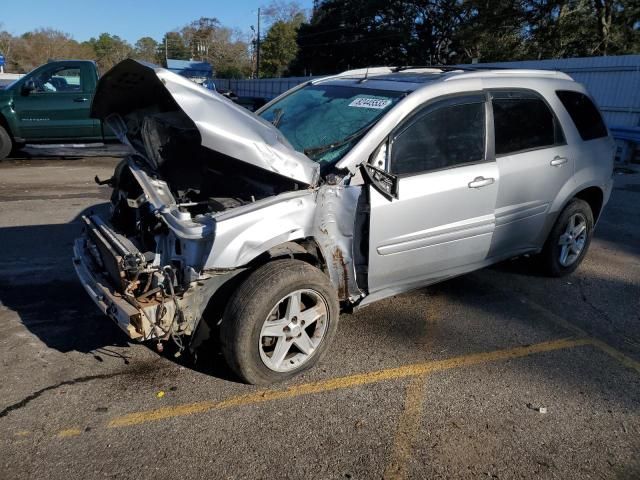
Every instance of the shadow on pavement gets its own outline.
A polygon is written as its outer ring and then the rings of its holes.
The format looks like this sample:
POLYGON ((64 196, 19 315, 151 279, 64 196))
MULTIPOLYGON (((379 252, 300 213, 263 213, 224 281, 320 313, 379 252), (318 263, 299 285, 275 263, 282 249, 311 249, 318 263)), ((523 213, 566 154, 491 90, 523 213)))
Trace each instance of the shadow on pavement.
MULTIPOLYGON (((76 278, 71 260, 73 239, 79 235, 81 228, 79 218, 67 224, 35 225, 12 227, 0 227, 1 248, 0 253, 0 301, 3 306, 17 313, 24 326, 50 348, 63 352, 76 351, 93 354, 99 362, 102 356, 122 356, 108 347, 128 345, 127 339, 113 323, 102 315, 91 301, 76 278)), ((81 213, 104 211, 107 204, 101 204, 81 213)))

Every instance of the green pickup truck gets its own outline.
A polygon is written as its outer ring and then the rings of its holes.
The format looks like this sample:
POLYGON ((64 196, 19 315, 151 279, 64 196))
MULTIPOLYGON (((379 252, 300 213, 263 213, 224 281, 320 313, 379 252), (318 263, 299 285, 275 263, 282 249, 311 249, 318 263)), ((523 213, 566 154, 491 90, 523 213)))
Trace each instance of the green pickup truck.
POLYGON ((54 61, 41 66, 0 90, 0 160, 27 143, 72 143, 101 142, 115 138, 111 131, 98 120, 89 117, 92 100, 98 79, 96 62, 83 60, 69 60, 67 61, 54 61))

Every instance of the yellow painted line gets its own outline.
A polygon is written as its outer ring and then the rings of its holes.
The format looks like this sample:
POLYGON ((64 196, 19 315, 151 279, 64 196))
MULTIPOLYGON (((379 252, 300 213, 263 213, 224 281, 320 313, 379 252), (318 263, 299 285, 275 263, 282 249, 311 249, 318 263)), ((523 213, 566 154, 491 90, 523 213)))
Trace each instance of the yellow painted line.
POLYGON ((66 429, 59 432, 56 436, 61 438, 65 438, 79 435, 81 434, 81 430, 76 428, 72 428, 70 429, 66 429))
POLYGON ((616 360, 621 364, 626 367, 640 373, 640 362, 637 361, 626 355, 614 347, 603 341, 589 336, 586 331, 575 325, 564 318, 556 314, 543 306, 522 297, 521 301, 536 310, 550 320, 563 328, 572 332, 578 336, 589 338, 591 344, 602 351, 606 353, 616 360))
POLYGON ((632 369, 639 373, 640 373, 640 362, 634 360, 608 344, 600 340, 596 339, 591 339, 592 344, 612 357, 620 362, 624 366, 628 368, 632 369))
POLYGON ((31 432, 26 430, 23 430, 15 432, 15 435, 18 436, 22 437, 29 436, 31 432))
POLYGON ((132 413, 114 418, 106 425, 111 428, 124 427, 166 419, 233 407, 295 397, 365 385, 384 381, 424 375, 439 371, 528 356, 534 354, 592 344, 591 339, 561 339, 547 342, 501 350, 471 354, 442 360, 431 361, 382 370, 352 375, 292 386, 284 390, 264 390, 234 397, 221 401, 208 401, 185 404, 132 413))
POLYGON ((400 417, 395 435, 394 444, 391 458, 385 470, 383 477, 386 480, 400 480, 406 477, 407 473, 407 464, 412 455, 413 445, 420 429, 422 414, 425 398, 425 376, 419 376, 412 379, 410 383, 407 385, 404 409, 400 417))

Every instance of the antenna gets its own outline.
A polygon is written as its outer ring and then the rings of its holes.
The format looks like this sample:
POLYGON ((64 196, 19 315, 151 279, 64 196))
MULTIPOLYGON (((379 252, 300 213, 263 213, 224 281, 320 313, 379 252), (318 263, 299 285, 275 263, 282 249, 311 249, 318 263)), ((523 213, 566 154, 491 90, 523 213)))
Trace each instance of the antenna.
POLYGON ((366 69, 364 78, 357 82, 359 84, 363 83, 368 80, 368 76, 369 68, 371 67, 367 66, 366 69))

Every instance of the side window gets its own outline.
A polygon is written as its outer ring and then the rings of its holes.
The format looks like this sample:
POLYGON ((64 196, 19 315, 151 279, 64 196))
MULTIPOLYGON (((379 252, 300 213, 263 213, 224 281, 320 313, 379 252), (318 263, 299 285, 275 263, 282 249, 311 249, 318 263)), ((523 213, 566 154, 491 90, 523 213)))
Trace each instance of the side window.
POLYGON ((515 91, 511 92, 505 91, 491 93, 494 119, 495 145, 495 155, 502 155, 530 149, 542 148, 564 143, 564 137, 558 121, 546 102, 536 94, 529 92, 515 91))
POLYGON ((80 68, 69 68, 62 66, 54 69, 46 70, 40 73, 33 78, 38 93, 78 92, 82 92, 81 75, 80 68))
POLYGON ((556 94, 568 112, 574 123, 581 137, 585 141, 608 136, 607 131, 599 111, 588 97, 580 92, 570 91, 557 91, 556 94))
POLYGON ((478 96, 467 100, 457 99, 455 103, 448 101, 433 105, 417 115, 411 123, 394 138, 391 149, 391 174, 409 174, 441 169, 484 160, 485 152, 485 105, 482 97, 478 96))

